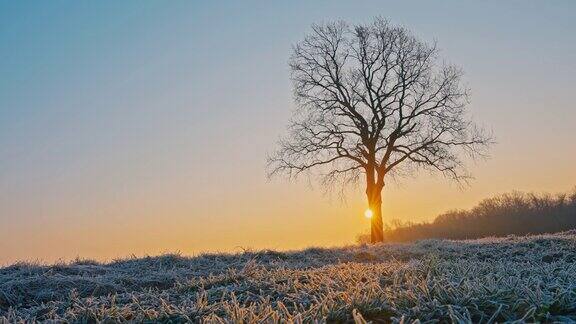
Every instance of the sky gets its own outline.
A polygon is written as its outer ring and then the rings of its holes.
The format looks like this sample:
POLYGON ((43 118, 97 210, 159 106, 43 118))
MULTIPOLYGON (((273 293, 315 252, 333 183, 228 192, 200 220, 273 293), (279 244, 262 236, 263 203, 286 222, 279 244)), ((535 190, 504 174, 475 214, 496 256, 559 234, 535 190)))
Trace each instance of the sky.
POLYGON ((178 252, 189 255, 210 251, 238 252, 247 249, 295 249, 310 246, 333 246, 353 243, 357 235, 369 229, 369 221, 362 216, 366 205, 362 188, 352 188, 344 201, 324 194, 320 186, 306 181, 266 180, 266 155, 274 150, 278 137, 283 134, 294 106, 287 63, 292 45, 303 39, 312 24, 342 19, 352 24, 368 22, 378 15, 405 26, 425 41, 437 41, 443 58, 464 68, 466 81, 472 90, 471 116, 495 134, 497 144, 491 149, 491 159, 468 165, 476 179, 465 189, 437 176, 423 174, 387 184, 384 190, 383 220, 426 221, 447 210, 472 207, 483 198, 510 191, 563 192, 576 187, 576 108, 572 97, 576 83, 576 2, 570 1, 124 1, 16 1, 0 3, 0 265, 22 260, 49 262, 79 258, 107 260, 125 256, 178 252))

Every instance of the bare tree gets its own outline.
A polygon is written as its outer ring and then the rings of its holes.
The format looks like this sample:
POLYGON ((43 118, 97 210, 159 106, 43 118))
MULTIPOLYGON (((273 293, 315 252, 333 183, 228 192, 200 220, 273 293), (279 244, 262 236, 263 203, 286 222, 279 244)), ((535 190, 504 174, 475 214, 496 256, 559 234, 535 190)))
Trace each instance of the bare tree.
POLYGON ((462 71, 458 67, 440 62, 436 46, 420 41, 405 28, 392 25, 386 20, 378 18, 371 24, 351 27, 343 22, 314 25, 311 33, 295 46, 289 63, 297 108, 289 126, 289 134, 279 141, 279 148, 268 160, 269 176, 281 173, 291 178, 310 171, 317 171, 325 185, 343 185, 365 179, 368 204, 373 213, 371 228, 371 242, 381 242, 383 238, 383 227, 381 211, 381 193, 388 176, 403 171, 410 173, 419 168, 435 171, 458 181, 465 181, 469 176, 460 157, 463 152, 473 157, 485 155, 491 140, 482 130, 474 125, 466 116, 468 92, 461 82, 462 71))

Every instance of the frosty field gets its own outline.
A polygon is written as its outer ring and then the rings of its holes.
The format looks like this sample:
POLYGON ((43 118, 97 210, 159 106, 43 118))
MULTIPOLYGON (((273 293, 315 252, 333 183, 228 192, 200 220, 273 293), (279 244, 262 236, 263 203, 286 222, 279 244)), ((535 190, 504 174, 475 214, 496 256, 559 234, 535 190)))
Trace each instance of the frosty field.
POLYGON ((421 321, 462 322, 557 321, 564 322, 576 321, 576 231, 555 234, 520 237, 493 238, 465 241, 430 240, 407 244, 368 245, 326 249, 315 248, 291 252, 260 251, 235 254, 209 254, 192 257, 173 255, 118 260, 107 264, 81 260, 66 264, 45 265, 20 263, 0 269, 0 322, 32 321, 81 322, 105 321, 218 322, 405 322, 421 321))

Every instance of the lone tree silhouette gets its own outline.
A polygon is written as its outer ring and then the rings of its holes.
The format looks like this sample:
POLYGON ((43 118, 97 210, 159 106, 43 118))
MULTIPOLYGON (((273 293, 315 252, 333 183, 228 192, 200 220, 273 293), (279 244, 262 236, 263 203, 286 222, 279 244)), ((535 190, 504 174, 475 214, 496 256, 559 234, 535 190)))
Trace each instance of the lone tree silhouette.
POLYGON ((302 174, 316 171, 322 183, 329 186, 350 184, 364 177, 368 204, 373 214, 371 224, 371 242, 383 242, 382 204, 381 193, 389 176, 414 172, 419 168, 438 172, 459 182, 470 178, 459 155, 465 153, 472 157, 484 156, 491 141, 484 131, 473 124, 466 116, 468 93, 461 80, 462 72, 459 67, 440 62, 437 48, 418 39, 404 27, 391 25, 386 19, 377 18, 372 24, 352 27, 343 22, 338 22, 312 26, 312 32, 294 47, 289 63, 297 107, 290 123, 288 135, 279 140, 279 148, 268 158, 269 176, 284 174, 291 178, 302 174))

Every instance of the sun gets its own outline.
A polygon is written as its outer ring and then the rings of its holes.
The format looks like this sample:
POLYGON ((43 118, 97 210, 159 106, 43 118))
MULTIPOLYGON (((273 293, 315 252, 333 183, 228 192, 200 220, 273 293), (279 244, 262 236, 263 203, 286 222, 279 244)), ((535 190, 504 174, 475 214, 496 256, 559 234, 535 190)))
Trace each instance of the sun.
POLYGON ((372 210, 370 209, 366 209, 365 213, 364 214, 366 218, 372 218, 373 214, 372 210))

